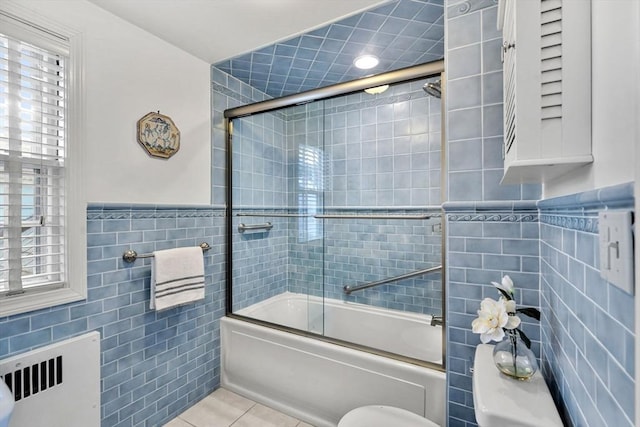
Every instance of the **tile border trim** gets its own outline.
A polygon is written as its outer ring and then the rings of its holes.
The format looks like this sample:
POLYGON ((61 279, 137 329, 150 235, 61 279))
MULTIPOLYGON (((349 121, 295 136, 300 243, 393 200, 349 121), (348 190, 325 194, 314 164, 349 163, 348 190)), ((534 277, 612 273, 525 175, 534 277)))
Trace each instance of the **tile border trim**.
POLYGON ((207 207, 145 205, 111 205, 105 208, 105 205, 90 205, 87 207, 86 220, 123 220, 144 219, 177 218, 204 218, 225 217, 225 209, 211 206, 207 207))
POLYGON ((621 184, 610 186, 579 193, 551 198, 538 201, 537 206, 541 211, 548 210, 558 210, 562 209, 575 211, 585 209, 596 209, 633 207, 634 201, 634 182, 630 182, 621 184))
POLYGON ((539 218, 537 213, 498 213, 476 214, 464 213, 462 214, 447 214, 446 216, 448 221, 453 222, 507 222, 511 223, 522 222, 538 222, 539 218))
POLYGON ((541 214, 540 217, 540 222, 550 225, 573 230, 592 233, 599 233, 599 224, 598 217, 594 216, 577 216, 563 215, 541 214))
POLYGON ((506 212, 510 213, 521 212, 525 213, 531 211, 537 212, 536 201, 534 200, 527 200, 525 201, 494 201, 450 202, 446 202, 442 204, 442 209, 446 212, 492 212, 490 213, 506 212))

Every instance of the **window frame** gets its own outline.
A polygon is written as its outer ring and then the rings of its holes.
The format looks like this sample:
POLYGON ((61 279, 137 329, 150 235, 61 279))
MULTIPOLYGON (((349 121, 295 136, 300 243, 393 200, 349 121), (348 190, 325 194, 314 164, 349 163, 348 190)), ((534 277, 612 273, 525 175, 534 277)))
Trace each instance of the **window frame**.
POLYGON ((78 32, 62 26, 10 2, 0 7, 0 24, 6 34, 42 48, 63 54, 68 57, 67 66, 67 89, 65 127, 66 140, 65 175, 65 236, 64 240, 65 272, 64 286, 56 289, 33 289, 22 294, 9 296, 0 296, 0 317, 18 314, 87 299, 86 197, 83 170, 84 148, 82 144, 84 140, 84 107, 85 101, 83 63, 84 51, 82 34, 78 32))

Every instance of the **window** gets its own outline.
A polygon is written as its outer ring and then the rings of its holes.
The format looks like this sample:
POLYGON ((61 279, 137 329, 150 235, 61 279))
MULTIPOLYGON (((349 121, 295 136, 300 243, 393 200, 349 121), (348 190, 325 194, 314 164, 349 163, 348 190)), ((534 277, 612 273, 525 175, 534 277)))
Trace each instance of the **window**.
POLYGON ((306 242, 322 238, 322 221, 312 216, 321 213, 324 175, 323 170, 324 158, 323 151, 319 148, 301 144, 298 148, 298 165, 297 177, 299 193, 298 194, 298 209, 310 216, 300 218, 299 223, 299 241, 306 242))
POLYGON ((74 151, 71 145, 76 140, 69 136, 78 127, 71 127, 69 121, 73 119, 72 94, 79 86, 69 79, 74 67, 70 38, 59 34, 0 10, 0 316, 37 309, 84 298, 86 294, 85 279, 76 277, 85 271, 86 267, 70 269, 69 260, 73 259, 86 264, 86 255, 79 255, 78 244, 85 253, 83 227, 70 227, 83 213, 78 202, 82 197, 81 187, 71 182, 78 172, 75 168, 78 156, 68 156, 74 151))

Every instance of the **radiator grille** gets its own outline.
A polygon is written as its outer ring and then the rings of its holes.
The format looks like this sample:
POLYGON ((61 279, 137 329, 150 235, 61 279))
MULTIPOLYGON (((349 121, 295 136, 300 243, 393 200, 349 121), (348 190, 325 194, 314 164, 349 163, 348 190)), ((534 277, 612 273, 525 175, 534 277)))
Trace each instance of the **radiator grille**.
POLYGON ((100 427, 100 333, 90 332, 79 336, 71 338, 0 360, 0 377, 7 385, 14 396, 15 404, 11 420, 11 426, 20 427, 100 427))
POLYGON ((61 355, 57 355, 59 356, 42 361, 5 374, 2 378, 12 392, 16 402, 34 395, 63 383, 63 359, 61 355))

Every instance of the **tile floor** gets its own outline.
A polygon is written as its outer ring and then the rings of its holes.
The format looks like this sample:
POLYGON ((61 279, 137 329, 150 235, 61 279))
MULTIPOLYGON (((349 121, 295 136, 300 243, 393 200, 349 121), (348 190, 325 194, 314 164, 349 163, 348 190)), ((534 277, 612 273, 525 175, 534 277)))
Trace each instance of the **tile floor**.
POLYGON ((225 389, 220 388, 186 411, 168 423, 163 427, 287 427, 314 427, 309 424, 243 397, 225 389))

